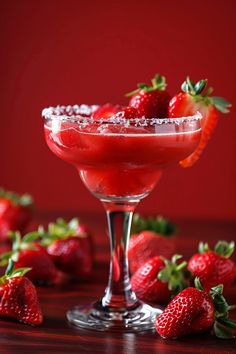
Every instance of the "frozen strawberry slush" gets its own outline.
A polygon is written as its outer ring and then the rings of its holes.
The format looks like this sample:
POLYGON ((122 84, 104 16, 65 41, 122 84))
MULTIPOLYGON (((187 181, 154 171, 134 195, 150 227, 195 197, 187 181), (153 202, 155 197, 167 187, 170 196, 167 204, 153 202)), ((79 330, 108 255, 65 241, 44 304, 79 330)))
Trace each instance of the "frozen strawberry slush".
POLYGON ((76 166, 81 177, 84 183, 91 192, 97 196, 118 197, 144 197, 152 190, 160 178, 163 170, 167 165, 181 160, 191 154, 197 146, 199 142, 201 134, 199 130, 188 132, 176 132, 167 134, 152 132, 142 127, 126 127, 106 124, 102 125, 90 124, 82 128, 75 123, 66 123, 58 121, 45 123, 45 135, 48 146, 58 157, 76 166))

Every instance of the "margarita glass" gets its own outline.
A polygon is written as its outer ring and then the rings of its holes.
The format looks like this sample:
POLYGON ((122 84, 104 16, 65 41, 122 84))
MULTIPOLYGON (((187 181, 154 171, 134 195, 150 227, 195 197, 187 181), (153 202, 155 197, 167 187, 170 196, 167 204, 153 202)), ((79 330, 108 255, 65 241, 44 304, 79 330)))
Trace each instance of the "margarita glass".
POLYGON ((166 167, 183 159, 192 153, 197 146, 201 137, 200 113, 193 116, 173 119, 165 118, 139 118, 127 119, 120 117, 93 119, 92 115, 98 106, 76 105, 72 106, 60 106, 43 109, 42 115, 45 121, 44 127, 45 137, 49 148, 59 157, 75 166, 84 184, 94 196, 100 199, 104 206, 107 214, 111 254, 109 280, 103 298, 96 303, 86 306, 78 306, 68 311, 67 317, 70 322, 80 327, 98 330, 144 331, 154 327, 154 321, 157 315, 161 313, 161 309, 152 307, 138 300, 130 285, 127 253, 133 212, 139 201, 150 193, 157 183, 166 167))

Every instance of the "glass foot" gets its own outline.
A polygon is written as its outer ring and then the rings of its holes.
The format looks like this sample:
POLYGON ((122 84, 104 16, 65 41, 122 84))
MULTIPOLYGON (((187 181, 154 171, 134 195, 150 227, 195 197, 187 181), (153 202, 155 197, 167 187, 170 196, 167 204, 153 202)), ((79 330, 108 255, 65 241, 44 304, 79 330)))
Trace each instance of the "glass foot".
POLYGON ((100 302, 87 306, 77 306, 67 312, 67 318, 69 322, 76 326, 83 328, 100 331, 105 331, 107 330, 125 332, 131 332, 146 331, 154 328, 154 322, 156 317, 161 314, 162 310, 158 308, 154 308, 146 304, 139 302, 138 306, 133 309, 120 312, 116 312, 107 310, 101 304, 100 302))

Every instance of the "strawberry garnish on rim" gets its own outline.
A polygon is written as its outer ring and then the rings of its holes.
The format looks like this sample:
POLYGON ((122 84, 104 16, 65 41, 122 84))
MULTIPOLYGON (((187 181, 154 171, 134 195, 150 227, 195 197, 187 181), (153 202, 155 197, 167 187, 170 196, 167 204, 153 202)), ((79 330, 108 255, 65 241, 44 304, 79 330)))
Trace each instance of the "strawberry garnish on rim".
POLYGON ((111 117, 121 110, 122 108, 121 106, 112 104, 113 103, 105 103, 107 104, 100 105, 92 115, 94 119, 102 119, 100 118, 106 119, 111 117))
POLYGON ((136 108, 128 106, 127 107, 123 107, 122 110, 121 110, 115 114, 115 117, 118 118, 124 118, 129 119, 136 118, 140 118, 141 116, 140 112, 136 108))
POLYGON ((184 160, 180 161, 180 165, 183 167, 191 167, 199 158, 212 134, 218 121, 219 112, 224 113, 228 113, 231 106, 231 104, 222 97, 215 96, 211 96, 213 90, 211 87, 207 88, 207 80, 201 80, 195 83, 188 77, 181 87, 182 91, 172 98, 169 104, 169 118, 176 118, 186 116, 191 116, 199 112, 200 112, 203 117, 201 121, 202 130, 202 134, 200 142, 196 150, 184 160))
POLYGON ((137 89, 125 95, 128 97, 132 97, 129 103, 129 106, 136 108, 139 112, 141 116, 148 118, 155 118, 153 117, 166 118, 168 115, 168 104, 170 100, 170 95, 166 90, 166 86, 167 86, 165 77, 160 75, 161 74, 156 74, 154 78, 151 80, 152 84, 151 86, 144 83, 139 83, 137 89))

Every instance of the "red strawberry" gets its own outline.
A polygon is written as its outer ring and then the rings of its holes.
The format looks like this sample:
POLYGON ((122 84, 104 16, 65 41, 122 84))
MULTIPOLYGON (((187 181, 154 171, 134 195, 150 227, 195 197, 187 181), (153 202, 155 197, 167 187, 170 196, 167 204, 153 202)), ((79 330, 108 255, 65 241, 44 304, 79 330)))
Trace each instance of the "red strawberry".
POLYGON ((214 251, 210 250, 210 249, 207 243, 199 243, 199 253, 192 256, 188 263, 188 269, 194 276, 198 276, 201 282, 204 289, 208 290, 212 287, 218 284, 223 284, 225 288, 230 287, 235 279, 236 277, 236 265, 234 261, 229 258, 234 250, 234 242, 229 243, 229 244, 225 241, 219 241, 216 245, 214 251))
POLYGON ((93 113, 93 118, 97 119, 98 118, 109 118, 111 117, 121 110, 122 107, 118 105, 114 105, 110 103, 106 103, 106 104, 99 106, 97 110, 93 113))
POLYGON ((202 134, 200 142, 196 150, 189 156, 183 160, 179 162, 182 167, 189 167, 193 165, 199 158, 214 130, 218 120, 218 110, 222 113, 228 113, 231 104, 224 99, 220 97, 210 96, 213 90, 212 88, 206 89, 207 84, 207 80, 201 80, 194 84, 188 77, 181 87, 183 92, 178 93, 177 95, 173 97, 169 103, 169 117, 174 118, 186 116, 190 116, 194 115, 197 111, 201 113, 203 118, 201 122, 202 128, 202 134))
POLYGON ((54 264, 44 248, 40 245, 33 241, 39 238, 38 232, 33 232, 26 234, 22 239, 19 232, 10 234, 13 241, 12 251, 1 255, 1 265, 5 265, 11 257, 15 261, 16 268, 27 267, 31 268, 31 271, 26 276, 33 282, 40 285, 47 284, 54 284, 57 280, 58 272, 54 264))
POLYGON ((157 74, 152 80, 152 87, 145 84, 138 84, 138 89, 126 95, 132 97, 128 105, 135 108, 140 112, 141 116, 148 118, 153 118, 155 117, 160 118, 164 118, 168 117, 168 106, 170 99, 169 93, 165 90, 166 86, 166 80, 164 76, 157 74))
POLYGON ((0 316, 2 316, 16 319, 24 323, 32 325, 39 325, 43 322, 43 317, 41 309, 38 300, 36 290, 34 286, 29 279, 23 276, 27 272, 31 270, 28 268, 14 269, 13 263, 11 260, 7 269, 5 275, 0 278, 0 316))
POLYGON ((136 214, 135 214, 133 219, 133 223, 130 241, 128 251, 129 264, 131 273, 133 273, 142 265, 151 258, 155 256, 160 255, 166 258, 170 258, 175 252, 175 244, 172 239, 167 237, 172 235, 175 231, 175 225, 171 223, 166 219, 160 216, 153 218, 151 217, 147 218, 143 218, 136 214))
POLYGON ((30 195, 25 194, 23 195, 18 195, 17 193, 6 191, 0 187, 0 240, 5 241, 9 241, 8 233, 10 230, 14 231, 18 230, 22 232, 30 221, 32 213, 32 209, 33 201, 30 195))
POLYGON ((158 333, 164 338, 173 339, 191 334, 202 333, 210 330, 214 327, 215 336, 222 338, 233 338, 233 333, 232 328, 236 328, 236 324, 228 319, 228 312, 230 308, 222 294, 223 290, 223 286, 221 285, 211 289, 210 294, 202 289, 200 282, 196 279, 195 283, 198 288, 194 288, 190 287, 183 290, 170 302, 162 314, 158 316, 155 322, 155 327, 158 333))
POLYGON ((141 115, 138 110, 139 109, 135 109, 137 108, 127 106, 127 107, 122 108, 122 110, 121 110, 115 114, 115 117, 120 118, 125 118, 129 119, 142 117, 141 116, 141 115))
POLYGON ((63 219, 59 219, 54 223, 49 224, 47 233, 41 230, 42 244, 47 246, 47 251, 56 266, 63 272, 67 273, 72 276, 79 277, 85 277, 91 274, 93 265, 93 253, 92 238, 85 225, 80 225, 79 221, 76 218, 67 223, 63 219))
POLYGON ((172 295, 176 294, 185 287, 187 286, 182 270, 187 266, 187 262, 183 262, 179 264, 176 263, 177 260, 183 256, 174 255, 171 261, 159 256, 154 257, 150 259, 139 268, 132 276, 131 281, 132 288, 138 297, 142 300, 152 302, 158 302, 165 303, 169 301, 172 295))

